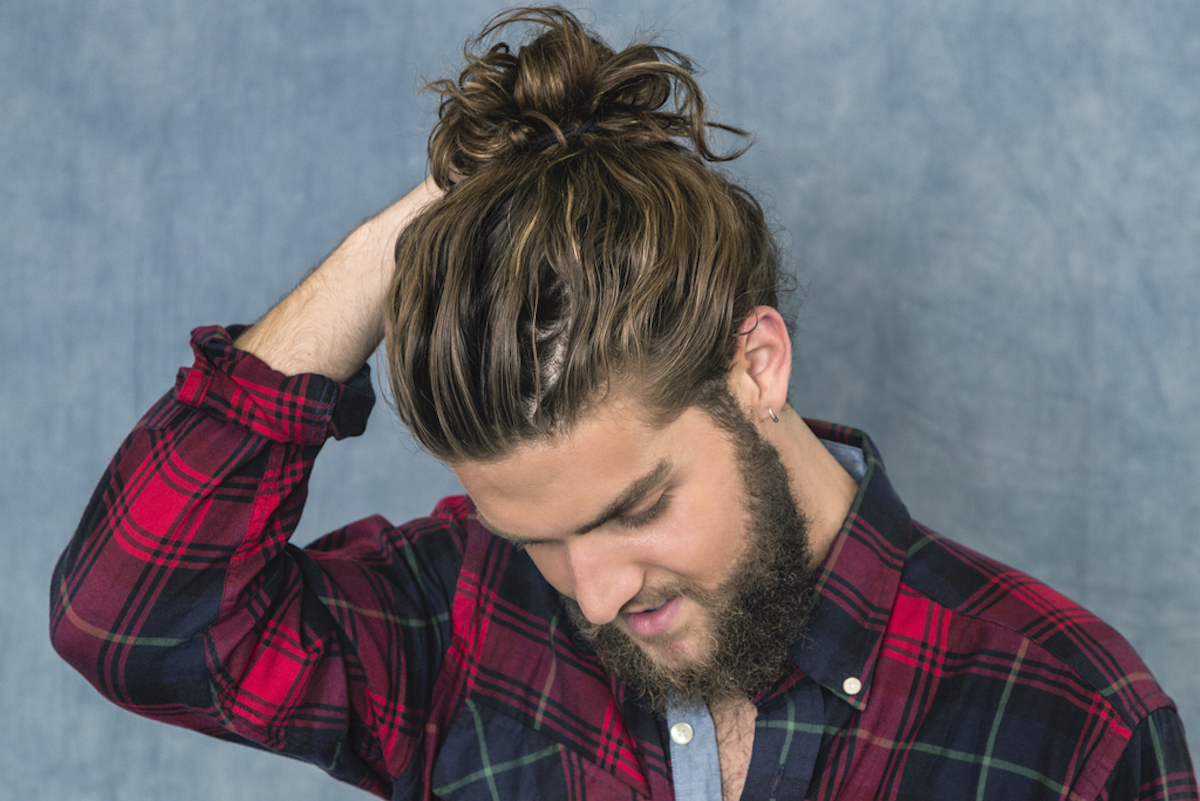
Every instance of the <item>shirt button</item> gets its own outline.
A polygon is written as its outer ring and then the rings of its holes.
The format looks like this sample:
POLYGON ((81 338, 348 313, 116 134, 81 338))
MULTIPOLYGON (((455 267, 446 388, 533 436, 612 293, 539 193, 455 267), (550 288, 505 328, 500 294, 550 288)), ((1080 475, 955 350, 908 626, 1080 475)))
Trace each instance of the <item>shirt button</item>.
POLYGON ((849 677, 843 681, 843 689, 846 694, 852 696, 858 694, 862 689, 862 682, 856 677, 849 677))
POLYGON ((670 735, 673 741, 678 744, 683 745, 690 743, 694 735, 694 731, 692 726, 684 721, 673 725, 670 729, 670 735))

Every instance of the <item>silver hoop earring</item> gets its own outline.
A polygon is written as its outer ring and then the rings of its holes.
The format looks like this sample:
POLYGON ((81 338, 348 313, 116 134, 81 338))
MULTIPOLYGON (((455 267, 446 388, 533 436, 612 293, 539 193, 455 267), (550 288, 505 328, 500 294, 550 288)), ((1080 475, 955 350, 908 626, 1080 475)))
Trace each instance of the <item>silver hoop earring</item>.
POLYGON ((779 419, 773 411, 772 407, 768 405, 768 412, 773 422, 778 423, 779 419))

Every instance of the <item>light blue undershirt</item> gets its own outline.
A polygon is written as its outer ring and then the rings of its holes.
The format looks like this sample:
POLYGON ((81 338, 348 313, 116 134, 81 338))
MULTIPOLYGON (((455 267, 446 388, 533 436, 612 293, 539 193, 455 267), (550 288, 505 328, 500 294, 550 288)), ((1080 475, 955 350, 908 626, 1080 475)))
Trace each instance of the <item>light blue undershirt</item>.
MULTIPOLYGON (((714 724, 706 705, 694 710, 685 710, 668 705, 667 714, 668 733, 678 724, 685 723, 692 728, 691 742, 680 744, 669 738, 671 765, 676 801, 722 801, 719 757, 714 724)), ((861 482, 866 472, 865 457, 861 449, 841 443, 821 440, 823 444, 855 481, 861 482)))
POLYGON ((867 469, 864 453, 860 448, 843 443, 825 440, 819 440, 856 482, 861 483, 867 469))

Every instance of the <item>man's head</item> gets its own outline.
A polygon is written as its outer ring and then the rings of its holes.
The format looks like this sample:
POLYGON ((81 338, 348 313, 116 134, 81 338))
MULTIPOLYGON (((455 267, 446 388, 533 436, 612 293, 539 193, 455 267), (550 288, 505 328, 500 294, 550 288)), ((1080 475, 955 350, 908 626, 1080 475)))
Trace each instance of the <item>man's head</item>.
POLYGON ((522 449, 496 462, 458 464, 455 470, 476 502, 480 520, 497 534, 523 547, 546 578, 563 596, 577 626, 612 670, 645 693, 660 711, 668 700, 687 707, 752 695, 780 674, 793 643, 805 624, 812 597, 808 524, 793 495, 789 475, 775 449, 728 391, 707 410, 689 409, 665 427, 647 426, 620 401, 604 407, 561 438, 522 449))
POLYGON ((444 98, 429 148, 435 179, 448 191, 409 226, 399 240, 386 335, 391 384, 399 415, 427 449, 453 466, 490 529, 523 544, 546 579, 569 600, 578 623, 611 667, 655 697, 689 703, 751 693, 776 674, 806 614, 809 582, 806 525, 778 453, 762 432, 769 407, 783 412, 791 347, 777 307, 777 250, 756 200, 713 170, 702 96, 683 57, 646 43, 613 52, 561 9, 515 11, 487 27, 476 44, 519 22, 533 26, 536 37, 516 51, 501 43, 472 55, 458 80, 431 84, 444 98))

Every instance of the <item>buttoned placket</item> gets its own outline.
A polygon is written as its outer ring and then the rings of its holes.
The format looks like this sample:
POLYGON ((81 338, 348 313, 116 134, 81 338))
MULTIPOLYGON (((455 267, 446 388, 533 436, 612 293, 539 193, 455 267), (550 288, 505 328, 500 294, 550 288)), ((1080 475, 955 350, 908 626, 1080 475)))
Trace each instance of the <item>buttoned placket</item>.
POLYGON ((672 775, 676 801, 718 801, 722 799, 719 756, 714 724, 707 708, 703 706, 696 710, 685 710, 674 707, 668 707, 667 717, 672 775))

